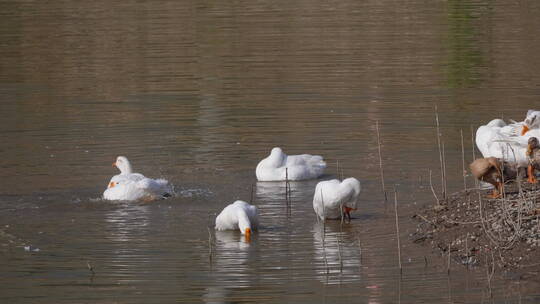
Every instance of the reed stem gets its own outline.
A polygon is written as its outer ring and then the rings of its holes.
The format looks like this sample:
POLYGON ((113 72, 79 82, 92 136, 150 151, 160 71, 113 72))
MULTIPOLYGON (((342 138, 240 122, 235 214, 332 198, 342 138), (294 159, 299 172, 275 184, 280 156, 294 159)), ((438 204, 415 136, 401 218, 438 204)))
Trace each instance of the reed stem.
POLYGON ((325 245, 325 237, 326 231, 325 222, 326 218, 325 215, 325 211, 323 195, 322 188, 321 190, 321 200, 323 212, 323 230, 321 239, 322 239, 323 252, 325 265, 327 275, 328 273, 329 275, 329 270, 327 261, 325 245))
POLYGON ((471 136, 472 152, 473 162, 476 159, 475 154, 475 142, 474 133, 474 129, 472 125, 470 125, 471 136))
POLYGON ((445 201, 447 197, 447 195, 446 197, 447 191, 447 182, 446 165, 446 161, 445 148, 445 144, 443 140, 442 142, 442 147, 443 165, 443 182, 444 180, 443 189, 443 197, 445 201))
POLYGON ((429 170, 429 176, 430 186, 433 194, 437 202, 437 205, 440 205, 439 200, 434 189, 432 181, 432 172, 433 171, 429 170))
POLYGON ((358 232, 359 231, 355 230, 355 234, 357 241, 357 243, 359 251, 359 257, 360 267, 362 264, 362 250, 361 246, 360 237, 358 236, 358 232))
POLYGON ((440 126, 438 112, 438 108, 436 104, 435 107, 436 123, 437 139, 440 162, 441 177, 441 181, 442 195, 444 201, 446 198, 445 187, 444 189, 445 181, 443 163, 443 156, 441 148, 441 143, 440 126))
POLYGON ((208 232, 209 236, 208 240, 209 250, 209 259, 211 263, 213 256, 213 241, 212 234, 210 228, 211 227, 207 227, 208 232))
POLYGON ((325 207, 324 205, 323 192, 321 187, 321 199, 323 215, 323 231, 324 229, 323 240, 325 236, 325 222, 326 220, 325 207))
POLYGON ((87 261, 87 267, 90 272, 91 272, 92 276, 96 274, 95 273, 93 267, 89 261, 87 261))
POLYGON ((468 246, 469 232, 467 232, 467 235, 465 241, 465 251, 466 257, 467 269, 468 271, 470 267, 469 258, 469 251, 468 246))
POLYGON ((448 246, 448 252, 447 267, 447 275, 451 274, 450 273, 450 264, 451 248, 451 243, 449 243, 448 246))
POLYGON ((340 273, 342 273, 343 269, 342 255, 341 252, 340 235, 342 234, 339 234, 337 238, 338 251, 338 255, 340 264, 340 273))
POLYGON ((385 185, 384 176, 383 166, 381 148, 380 134, 379 127, 379 123, 377 119, 376 124, 376 129, 378 144, 379 163, 380 167, 380 171, 382 187, 383 194, 384 192, 385 204, 388 200, 387 197, 387 193, 385 189, 385 185))
POLYGON ((289 212, 289 188, 288 173, 288 169, 286 166, 286 171, 285 188, 285 197, 287 209, 287 215, 289 212))
POLYGON ((463 177, 463 182, 465 193, 467 190, 466 174, 465 163, 465 159, 464 146, 464 142, 463 131, 464 130, 460 129, 461 141, 462 163, 463 177))
POLYGON ((402 274, 401 254, 400 239, 399 225, 398 216, 397 197, 397 192, 394 188, 394 197, 395 213, 396 233, 397 242, 398 256, 398 260, 399 264, 400 274, 402 274))

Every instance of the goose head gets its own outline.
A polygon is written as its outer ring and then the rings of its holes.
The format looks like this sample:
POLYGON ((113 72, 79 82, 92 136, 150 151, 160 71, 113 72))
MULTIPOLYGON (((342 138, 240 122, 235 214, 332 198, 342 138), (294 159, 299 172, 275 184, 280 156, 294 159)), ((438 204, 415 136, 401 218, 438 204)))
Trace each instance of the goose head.
POLYGON ((130 163, 126 157, 122 156, 118 156, 116 160, 112 165, 115 166, 120 170, 121 174, 131 174, 132 172, 132 168, 130 163))
POLYGON ((535 150, 540 148, 538 139, 536 137, 532 137, 528 139, 527 155, 529 158, 533 157, 533 153, 535 150))
POLYGON ((361 189, 360 183, 357 179, 353 177, 349 177, 349 178, 344 179, 341 183, 342 186, 346 186, 351 188, 353 191, 353 197, 357 198, 360 193, 361 189))
POLYGON ((285 164, 286 156, 283 152, 282 149, 278 147, 274 147, 271 151, 269 158, 270 164, 274 166, 275 167, 279 167, 285 164))
POLYGON ((506 124, 503 119, 493 119, 486 125, 489 127, 496 127, 501 128, 507 125, 506 124))
POLYGON ((274 155, 279 155, 283 153, 281 148, 279 147, 275 147, 271 150, 271 154, 274 155))
POLYGON ((522 130, 521 135, 525 135, 530 129, 540 128, 540 111, 530 110, 529 110, 526 117, 522 130))
POLYGON ((113 176, 110 181, 107 187, 109 189, 122 184, 122 178, 118 176, 113 176))
POLYGON ((348 219, 349 223, 351 219, 350 212, 353 211, 357 210, 356 205, 361 188, 360 183, 356 178, 351 177, 346 179, 345 179, 341 182, 340 187, 341 189, 346 188, 350 190, 351 196, 349 197, 349 201, 344 203, 348 203, 350 205, 343 205, 342 208, 344 214, 348 219))
POLYGON ((250 242, 251 240, 251 224, 247 215, 243 214, 242 213, 239 217, 238 225, 239 229, 244 236, 245 236, 245 240, 246 242, 250 242))

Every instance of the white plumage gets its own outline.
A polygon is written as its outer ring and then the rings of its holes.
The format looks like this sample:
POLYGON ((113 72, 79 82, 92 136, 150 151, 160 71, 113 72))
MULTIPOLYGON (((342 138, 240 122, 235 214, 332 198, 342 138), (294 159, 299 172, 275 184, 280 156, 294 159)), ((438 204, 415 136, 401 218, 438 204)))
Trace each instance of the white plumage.
POLYGON ((289 156, 284 153, 281 148, 277 147, 272 149, 270 156, 260 161, 256 169, 256 174, 258 181, 283 181, 287 179, 292 181, 299 180, 313 179, 318 177, 323 174, 326 167, 326 163, 323 160, 322 156, 306 154, 289 156))
POLYGON ((257 229, 258 225, 258 212, 256 206, 250 205, 244 201, 238 200, 233 203, 225 207, 220 214, 216 217, 215 226, 215 230, 235 230, 239 229, 242 234, 249 236, 252 230, 257 229))
POLYGON ((484 157, 495 157, 510 162, 516 163, 520 167, 526 167, 528 163, 528 159, 526 155, 527 142, 530 137, 536 137, 540 136, 540 111, 529 110, 525 120, 521 122, 514 122, 510 124, 506 124, 502 119, 494 119, 487 124, 479 127, 476 133, 476 145, 484 157))
POLYGON ((167 180, 163 179, 155 179, 147 178, 139 173, 133 173, 131 165, 126 157, 122 156, 119 156, 113 166, 115 166, 119 169, 121 173, 112 177, 108 185, 108 187, 103 194, 104 199, 109 200, 138 200, 142 199, 147 200, 151 200, 164 197, 172 194, 172 190, 167 180))
POLYGON ((351 178, 346 179, 341 182, 336 179, 326 181, 322 181, 317 184, 313 200, 313 208, 318 217, 323 220, 328 219, 336 219, 341 218, 342 213, 350 219, 349 210, 356 210, 356 205, 361 188, 360 183, 356 178, 351 178))
POLYGON ((521 135, 527 135, 523 133, 527 132, 527 130, 536 129, 536 130, 540 128, 540 111, 532 110, 528 110, 526 117, 526 118, 523 123, 527 128, 522 131, 521 135))

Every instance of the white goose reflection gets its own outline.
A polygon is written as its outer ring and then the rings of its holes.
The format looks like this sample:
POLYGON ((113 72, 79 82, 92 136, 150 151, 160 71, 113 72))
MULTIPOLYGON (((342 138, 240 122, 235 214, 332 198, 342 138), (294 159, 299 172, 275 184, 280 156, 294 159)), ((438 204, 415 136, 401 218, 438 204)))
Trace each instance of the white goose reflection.
POLYGON ((141 280, 140 273, 152 267, 150 256, 145 253, 149 243, 151 216, 149 206, 132 203, 128 204, 120 202, 116 203, 115 209, 105 212, 104 216, 106 231, 105 240, 110 243, 107 252, 108 258, 102 262, 114 271, 114 277, 120 283, 126 283, 141 280))
POLYGON ((149 205, 127 204, 120 205, 115 209, 105 213, 105 219, 108 229, 107 238, 115 242, 127 242, 135 239, 138 242, 143 242, 147 240, 147 228, 150 222, 149 215, 149 205))
POLYGON ((211 304, 232 303, 228 299, 229 296, 230 298, 231 290, 224 287, 216 286, 210 286, 212 287, 208 287, 204 290, 206 291, 202 297, 202 299, 204 303, 211 304))
MULTIPOLYGON (((265 209, 275 207, 282 209, 286 201, 285 190, 285 182, 257 182, 256 187, 257 185, 254 201, 258 203, 255 204, 260 206, 259 202, 265 205, 265 209)), ((308 180, 310 181, 294 182, 289 182, 289 190, 288 188, 289 198, 293 204, 303 199, 306 193, 312 193, 318 180, 308 180)))
MULTIPOLYGON (((256 182, 256 194, 257 198, 260 198, 267 201, 281 201, 285 200, 285 196, 286 184, 285 182, 256 182)), ((295 194, 297 189, 296 188, 299 183, 295 182, 289 182, 291 189, 291 195, 295 194)))
POLYGON ((340 221, 327 221, 326 226, 326 233, 323 232, 323 224, 322 221, 313 225, 313 234, 315 268, 317 278, 323 283, 330 284, 340 284, 340 283, 357 281, 361 279, 360 270, 361 272, 361 251, 357 237, 352 231, 340 231, 340 221))
POLYGON ((205 303, 230 303, 228 298, 235 290, 243 288, 250 287, 250 276, 248 273, 248 261, 250 253, 250 243, 246 242, 245 237, 237 231, 215 231, 215 245, 212 266, 215 279, 215 286, 207 287, 205 293, 202 298, 205 303))
POLYGON ((221 286, 241 288, 251 286, 247 272, 249 266, 248 261, 250 253, 250 243, 246 242, 245 237, 237 231, 215 231, 215 250, 213 260, 213 270, 216 274, 221 286))
MULTIPOLYGON (((286 183, 283 181, 276 182, 256 182, 256 198, 265 200, 274 201, 281 201, 285 200, 286 196, 285 197, 286 183)), ((292 200, 297 199, 301 199, 308 192, 312 197, 313 190, 315 186, 320 180, 314 179, 315 180, 299 181, 289 181, 289 196, 292 200)))

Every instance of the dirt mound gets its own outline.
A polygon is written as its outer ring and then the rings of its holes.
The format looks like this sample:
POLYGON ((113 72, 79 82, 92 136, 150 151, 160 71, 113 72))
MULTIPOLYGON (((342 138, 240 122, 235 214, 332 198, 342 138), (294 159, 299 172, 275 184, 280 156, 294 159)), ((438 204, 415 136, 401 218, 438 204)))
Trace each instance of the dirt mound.
POLYGON ((437 203, 429 206, 412 216, 419 221, 416 232, 411 236, 414 243, 423 243, 439 250, 444 254, 448 255, 451 260, 468 267, 485 267, 492 272, 499 271, 508 274, 517 279, 530 279, 539 280, 540 264, 540 193, 537 185, 523 184, 507 186, 505 198, 497 199, 491 199, 487 197, 488 191, 473 189, 452 194, 446 201, 437 203))

